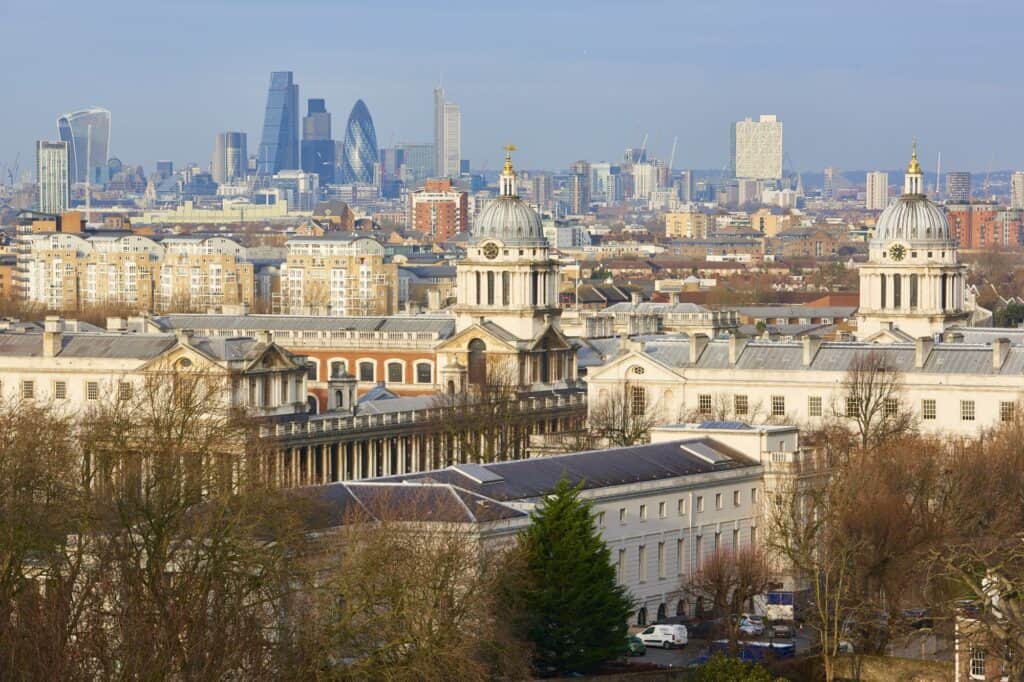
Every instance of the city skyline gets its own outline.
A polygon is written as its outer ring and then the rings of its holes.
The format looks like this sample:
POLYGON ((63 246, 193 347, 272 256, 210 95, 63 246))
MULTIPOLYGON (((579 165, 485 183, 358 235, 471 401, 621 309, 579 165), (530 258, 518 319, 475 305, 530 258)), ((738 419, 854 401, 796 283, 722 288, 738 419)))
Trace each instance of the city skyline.
MULTIPOLYGON (((35 139, 50 139, 56 113, 98 104, 115 112, 114 156, 150 167, 160 158, 204 163, 215 132, 238 129, 259 140, 269 71, 291 70, 307 94, 325 98, 341 111, 362 98, 375 114, 380 146, 432 140, 431 91, 440 84, 463 111, 463 155, 477 168, 500 168, 500 144, 511 140, 523 146, 523 168, 566 168, 575 159, 614 161, 649 134, 648 150, 667 159, 674 136, 680 136, 676 167, 719 168, 727 161, 730 123, 771 110, 787 124, 786 151, 795 169, 900 167, 896 150, 915 134, 922 140, 926 168, 941 150, 945 169, 1017 168, 1024 142, 1009 138, 1021 94, 997 88, 998 82, 1012 76, 1011 33, 1024 10, 1006 3, 971 9, 969 16, 985 23, 985 30, 970 33, 963 51, 942 51, 962 30, 962 10, 956 3, 935 3, 925 14, 912 7, 886 6, 887 22, 875 21, 869 5, 826 9, 807 3, 766 11, 752 4, 746 12, 652 4, 634 16, 628 8, 600 4, 587 13, 526 3, 522 13, 474 7, 466 12, 465 39, 439 48, 428 39, 444 24, 453 31, 448 13, 401 2, 385 8, 338 8, 314 3, 285 8, 259 2, 240 15, 236 6, 218 2, 164 22, 148 9, 110 2, 122 18, 121 30, 97 43, 96 61, 130 58, 131 89, 124 78, 104 80, 86 63, 47 68, 56 55, 40 55, 39 74, 7 72, 2 78, 7 92, 18 93, 19 105, 0 113, 6 134, 0 142, 0 164, 9 165, 18 153, 27 159, 35 139), (224 53, 219 41, 205 41, 220 19, 238 20, 237 32, 264 43, 279 26, 306 12, 326 26, 344 11, 354 24, 390 28, 396 41, 373 41, 374 31, 357 31, 341 46, 278 31, 276 48, 256 55, 224 53), (504 32, 529 39, 492 42, 480 28, 490 22, 501 23, 504 32), (159 78, 143 78, 172 55, 182 63, 159 78), (623 38, 621 26, 630 19, 637 26, 632 38, 623 38), (1003 102, 1000 108, 968 106, 978 100, 1003 102), (387 48, 388 42, 403 43, 403 51, 387 48), (927 87, 907 88, 909 78, 927 87), (145 50, 135 40, 146 34, 145 50), (872 35, 870 52, 862 38, 872 35), (502 71, 511 62, 521 68, 502 71)), ((103 22, 104 13, 72 7, 64 29, 78 41, 103 22)), ((47 3, 8 8, 13 21, 32 25, 46 8, 47 3)), ((28 49, 29 35, 15 35, 0 50, 9 60, 28 49)))

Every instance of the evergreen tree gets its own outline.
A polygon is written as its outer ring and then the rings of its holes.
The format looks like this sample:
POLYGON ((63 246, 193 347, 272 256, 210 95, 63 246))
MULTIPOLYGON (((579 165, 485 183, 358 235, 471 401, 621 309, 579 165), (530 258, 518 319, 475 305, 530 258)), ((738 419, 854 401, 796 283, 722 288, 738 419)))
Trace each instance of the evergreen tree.
POLYGON ((563 478, 532 514, 532 524, 519 536, 522 568, 512 586, 511 603, 518 607, 520 635, 534 646, 534 664, 540 673, 584 672, 623 654, 627 632, 627 621, 634 606, 625 588, 616 583, 615 570, 610 561, 610 552, 596 529, 590 504, 578 498, 581 486, 572 486, 563 478))

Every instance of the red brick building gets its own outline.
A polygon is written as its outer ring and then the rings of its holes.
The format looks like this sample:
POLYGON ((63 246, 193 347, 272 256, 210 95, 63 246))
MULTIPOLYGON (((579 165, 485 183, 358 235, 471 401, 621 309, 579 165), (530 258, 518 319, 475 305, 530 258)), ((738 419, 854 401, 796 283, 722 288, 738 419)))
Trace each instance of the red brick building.
POLYGON ((962 249, 985 249, 999 246, 1004 247, 1020 247, 1020 238, 1021 220, 1018 212, 1002 210, 999 206, 991 204, 950 204, 946 208, 951 234, 962 249))
POLYGON ((427 180, 423 188, 410 194, 410 227, 415 230, 433 236, 435 241, 444 241, 459 233, 467 231, 469 214, 467 193, 454 188, 449 178, 427 180))

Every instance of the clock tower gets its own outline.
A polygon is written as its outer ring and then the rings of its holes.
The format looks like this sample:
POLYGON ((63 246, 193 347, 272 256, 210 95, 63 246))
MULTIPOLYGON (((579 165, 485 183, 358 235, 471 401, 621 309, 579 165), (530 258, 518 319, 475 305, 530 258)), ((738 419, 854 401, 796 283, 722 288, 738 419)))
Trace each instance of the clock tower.
POLYGON ((903 194, 880 214, 869 248, 869 261, 860 268, 860 303, 858 311, 858 337, 863 340, 896 341, 934 335, 953 325, 966 323, 971 315, 966 306, 964 267, 958 261, 956 241, 952 238, 944 211, 923 194, 923 173, 917 157, 916 142, 906 171, 903 194))

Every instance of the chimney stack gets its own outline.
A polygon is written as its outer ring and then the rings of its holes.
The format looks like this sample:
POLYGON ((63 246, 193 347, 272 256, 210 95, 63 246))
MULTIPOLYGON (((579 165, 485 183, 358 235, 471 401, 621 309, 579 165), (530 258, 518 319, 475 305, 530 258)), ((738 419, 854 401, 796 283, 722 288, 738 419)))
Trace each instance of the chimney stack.
POLYGON ((729 354, 729 364, 734 366, 737 362, 749 340, 748 338, 737 333, 734 333, 729 336, 729 346, 728 350, 729 354))
POLYGON ((821 346, 821 339, 807 335, 802 338, 802 362, 803 366, 808 367, 812 364, 821 346))
POLYGON ((194 330, 185 328, 177 329, 175 333, 178 340, 181 344, 189 345, 190 342, 194 334, 194 330))
POLYGON ((1008 355, 1010 344, 1010 338, 1002 337, 993 341, 992 345, 993 355, 993 369, 997 371, 1001 369, 1008 355))
POLYGON ((934 344, 934 339, 929 336, 922 336, 917 339, 915 343, 915 368, 923 368, 928 358, 932 351, 934 344))
POLYGON ((44 322, 43 345, 43 356, 51 358, 60 354, 62 347, 62 340, 64 328, 64 322, 60 316, 47 316, 44 322))
POLYGON ((704 334, 694 334, 690 336, 690 359, 689 357, 690 364, 696 364, 707 346, 710 338, 704 334))

